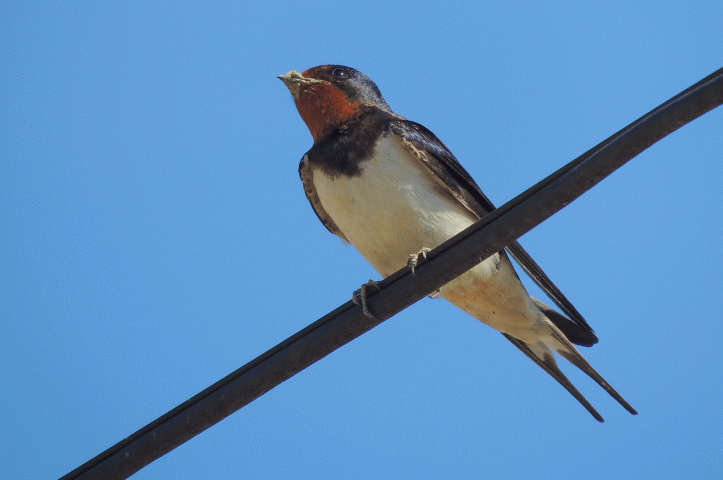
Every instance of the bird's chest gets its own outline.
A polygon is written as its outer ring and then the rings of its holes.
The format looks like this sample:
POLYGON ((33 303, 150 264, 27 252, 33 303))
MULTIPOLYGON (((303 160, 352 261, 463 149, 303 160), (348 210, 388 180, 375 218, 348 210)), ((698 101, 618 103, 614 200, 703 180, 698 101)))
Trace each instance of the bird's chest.
POLYGON ((474 222, 474 216, 455 200, 433 176, 429 169, 391 136, 382 136, 377 142, 369 157, 361 162, 359 173, 352 176, 340 175, 332 177, 319 168, 313 171, 313 184, 322 207, 351 243, 382 275, 387 276, 405 265, 409 255, 425 247, 433 248, 474 222))

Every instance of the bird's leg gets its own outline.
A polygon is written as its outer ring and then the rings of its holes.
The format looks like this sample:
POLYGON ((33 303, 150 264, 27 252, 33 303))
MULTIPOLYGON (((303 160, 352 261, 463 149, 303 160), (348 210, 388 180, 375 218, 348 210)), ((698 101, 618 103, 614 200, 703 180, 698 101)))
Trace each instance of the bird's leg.
MULTIPOLYGON (((409 256, 407 264, 410 269, 412 274, 416 276, 415 271, 416 266, 420 264, 420 258, 426 260, 428 254, 431 250, 430 248, 424 247, 417 253, 409 256)), ((441 290, 437 290, 428 296, 431 298, 436 298, 439 294, 441 290)))
POLYGON ((353 294, 352 299, 353 303, 357 304, 362 306, 363 313, 369 318, 374 319, 374 315, 369 311, 366 300, 367 300, 367 296, 368 288, 372 287, 379 291, 380 289, 378 282, 376 282, 370 279, 367 283, 361 285, 360 289, 356 290, 353 294))
POLYGON ((420 263, 420 257, 425 260, 427 259, 427 255, 431 250, 430 248, 424 247, 417 253, 409 256, 407 264, 411 271, 414 276, 415 274, 415 270, 416 266, 420 263))

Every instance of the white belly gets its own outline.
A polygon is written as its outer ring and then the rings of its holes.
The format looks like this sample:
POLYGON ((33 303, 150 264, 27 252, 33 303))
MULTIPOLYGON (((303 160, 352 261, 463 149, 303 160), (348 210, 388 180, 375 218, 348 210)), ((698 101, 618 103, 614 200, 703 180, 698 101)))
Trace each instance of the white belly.
MULTIPOLYGON (((424 247, 433 248, 474 223, 478 218, 455 199, 437 182, 428 168, 391 137, 381 137, 375 148, 373 158, 363 163, 361 176, 352 177, 340 176, 332 179, 319 170, 314 171, 313 183, 323 208, 349 241, 380 274, 385 277, 405 266, 410 255, 418 252, 424 247)), ((529 329, 536 330, 542 317, 517 277, 509 260, 505 257, 496 254, 441 289, 441 295, 463 310, 496 329, 522 339, 531 338, 529 329)))
POLYGON ((405 265, 410 254, 416 253, 423 247, 433 248, 476 221, 476 217, 442 189, 432 176, 431 172, 391 137, 381 137, 375 149, 373 159, 362 164, 362 176, 352 178, 341 176, 331 179, 318 169, 314 174, 313 182, 322 205, 349 241, 380 274, 387 276, 405 265))

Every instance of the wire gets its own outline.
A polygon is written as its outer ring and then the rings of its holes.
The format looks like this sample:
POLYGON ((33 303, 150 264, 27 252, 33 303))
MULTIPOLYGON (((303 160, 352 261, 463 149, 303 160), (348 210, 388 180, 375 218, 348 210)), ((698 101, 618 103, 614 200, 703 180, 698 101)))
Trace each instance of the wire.
POLYGON ((412 304, 437 290, 447 283, 506 246, 558 211, 651 145, 682 126, 723 103, 723 69, 720 69, 645 115, 430 252, 426 261, 416 268, 414 277, 406 267, 382 281, 378 292, 370 291, 367 303, 375 318, 364 316, 361 308, 350 301, 320 319, 66 475, 60 479, 124 479, 244 406, 310 365, 412 304))

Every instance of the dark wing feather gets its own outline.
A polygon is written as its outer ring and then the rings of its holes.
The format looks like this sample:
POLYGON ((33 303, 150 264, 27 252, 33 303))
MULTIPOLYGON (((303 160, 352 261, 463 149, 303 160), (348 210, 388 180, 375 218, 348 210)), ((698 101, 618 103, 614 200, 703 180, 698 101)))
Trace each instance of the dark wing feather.
MULTIPOLYGON (((571 341, 580 345, 591 346, 598 342, 593 330, 579 312, 551 280, 547 276, 541 268, 519 243, 516 241, 507 246, 507 250, 526 272, 535 282, 553 301, 564 312, 569 316, 568 322, 573 322, 578 328, 574 330, 580 335, 582 335, 586 338, 578 337, 574 340, 568 336, 571 341)), ((552 320, 554 324, 563 331, 566 332, 566 328, 562 327, 556 320, 552 320)))
POLYGON ((392 120, 390 124, 391 131, 400 137, 410 151, 426 165, 437 176, 442 180, 446 187, 454 197, 466 206, 469 210, 480 218, 496 209, 491 202, 483 193, 468 173, 461 165, 446 146, 430 131, 420 124, 406 120, 392 120))
POLYGON ((332 233, 340 237, 345 243, 350 243, 332 219, 323 208, 313 183, 313 172, 308 161, 308 157, 306 154, 302 159, 299 165, 299 173, 303 186, 305 194, 315 213, 324 226, 332 233))
MULTIPOLYGON (((430 131, 420 124, 406 120, 394 120, 390 122, 390 130, 402 139, 406 147, 440 179, 448 191, 469 210, 481 218, 496 208, 446 146, 430 131)), ((582 345, 592 345, 598 341, 592 329, 579 312, 516 240, 507 246, 507 250, 525 271, 570 318, 565 320, 577 326, 575 338, 569 340, 582 345)), ((564 331, 572 331, 567 324, 564 329, 557 324, 564 317, 549 319, 564 331)))

